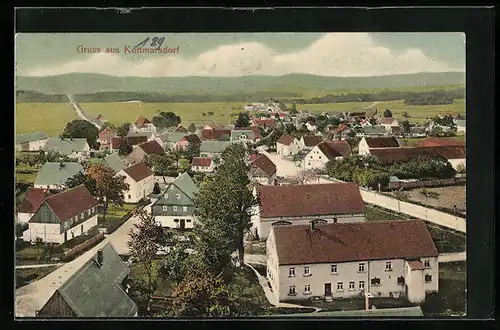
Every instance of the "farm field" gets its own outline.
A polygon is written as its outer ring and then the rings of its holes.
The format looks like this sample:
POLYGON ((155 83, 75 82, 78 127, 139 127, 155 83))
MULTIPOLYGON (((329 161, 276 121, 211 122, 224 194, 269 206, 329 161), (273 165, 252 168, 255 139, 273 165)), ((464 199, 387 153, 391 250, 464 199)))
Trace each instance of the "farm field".
POLYGON ((443 207, 453 209, 453 206, 456 205, 458 211, 466 211, 466 195, 465 186, 447 186, 445 187, 437 187, 425 188, 429 191, 436 192, 439 194, 439 198, 435 199, 429 198, 428 202, 420 193, 421 188, 414 189, 406 191, 410 194, 410 202, 414 201, 436 207, 443 207))
POLYGON ((40 130, 45 132, 50 136, 57 136, 62 133, 67 123, 77 118, 76 114, 72 107, 67 103, 17 103, 15 111, 15 122, 16 134, 18 134, 40 130))
MULTIPOLYGON (((415 146, 421 141, 425 139, 426 138, 404 138, 399 140, 401 141, 401 142, 404 147, 408 147, 415 146)), ((460 133, 457 133, 457 136, 451 137, 445 137, 442 139, 447 139, 456 140, 464 142, 466 141, 466 137, 462 132, 458 132, 460 133)))

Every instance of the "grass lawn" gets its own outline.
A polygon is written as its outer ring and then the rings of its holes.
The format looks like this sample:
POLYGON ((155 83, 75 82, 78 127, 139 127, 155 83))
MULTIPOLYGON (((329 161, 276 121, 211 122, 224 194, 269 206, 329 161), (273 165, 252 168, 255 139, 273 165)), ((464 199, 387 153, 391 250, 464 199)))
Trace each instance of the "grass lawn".
POLYGON ((455 186, 432 187, 426 188, 426 190, 438 193, 440 198, 436 199, 429 198, 427 201, 426 198, 420 194, 421 188, 406 190, 410 196, 410 202, 417 202, 434 207, 444 207, 453 210, 454 206, 456 205, 458 211, 462 212, 466 212, 466 193, 464 185, 459 185, 455 186))
POLYGON ((55 137, 62 133, 67 123, 75 119, 78 119, 74 110, 68 103, 16 103, 15 116, 16 134, 37 131, 43 131, 52 137, 55 137))
POLYGON ((15 176, 16 182, 33 183, 34 183, 35 180, 38 172, 34 171, 35 172, 27 173, 16 173, 15 176))
POLYGON ((405 220, 409 218, 402 215, 399 215, 390 211, 386 211, 380 208, 372 206, 373 205, 366 205, 366 217, 367 221, 374 221, 395 220, 405 220))
POLYGON ((425 303, 421 306, 425 316, 440 316, 465 315, 466 311, 466 262, 460 262, 439 264, 439 291, 436 293, 427 294, 425 303))
MULTIPOLYGON (((137 205, 133 204, 124 203, 122 207, 117 206, 113 204, 110 204, 107 211, 106 216, 106 222, 111 222, 118 221, 129 212, 137 205)), ((100 214, 98 220, 99 224, 103 223, 102 214, 100 214)))
MULTIPOLYGON (((408 147, 415 146, 420 142, 426 138, 403 138, 399 140, 401 141, 401 142, 404 147, 408 147)), ((456 140, 460 141, 465 142, 466 139, 464 134, 460 135, 457 134, 457 136, 451 137, 445 137, 441 139, 445 139, 456 140)))
POLYGON ((52 266, 48 267, 39 268, 21 269, 15 269, 16 280, 15 281, 16 285, 16 289, 32 282, 40 279, 44 277, 58 268, 57 266, 52 266))

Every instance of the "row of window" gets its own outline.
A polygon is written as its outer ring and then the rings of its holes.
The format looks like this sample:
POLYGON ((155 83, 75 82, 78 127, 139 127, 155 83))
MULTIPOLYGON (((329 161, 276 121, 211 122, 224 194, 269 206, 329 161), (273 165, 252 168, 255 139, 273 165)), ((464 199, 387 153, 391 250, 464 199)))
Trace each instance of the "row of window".
MULTIPOLYGON (((338 265, 336 264, 332 264, 331 267, 330 273, 333 274, 337 274, 338 272, 338 265)), ((311 275, 311 271, 309 266, 305 266, 303 275, 305 276, 309 276, 311 275)), ((387 261, 385 264, 385 270, 388 271, 392 271, 392 265, 391 261, 387 261)), ((364 262, 358 264, 358 272, 365 272, 365 263, 364 262)), ((295 267, 290 267, 289 270, 289 277, 295 277, 295 267)), ((430 260, 424 260, 424 265, 426 268, 430 268, 430 260)))
POLYGON ((89 216, 96 211, 96 207, 92 207, 92 208, 86 211, 81 213, 81 214, 67 220, 63 225, 64 229, 70 228, 73 224, 78 222, 79 220, 83 220, 84 218, 89 216))
MULTIPOLYGON (((180 211, 181 207, 179 206, 180 207, 176 206, 174 206, 172 207, 173 211, 180 211)), ((182 206, 182 211, 186 212, 188 210, 187 207, 188 206, 182 206)), ((168 211, 168 206, 165 205, 162 207, 163 211, 168 211)))

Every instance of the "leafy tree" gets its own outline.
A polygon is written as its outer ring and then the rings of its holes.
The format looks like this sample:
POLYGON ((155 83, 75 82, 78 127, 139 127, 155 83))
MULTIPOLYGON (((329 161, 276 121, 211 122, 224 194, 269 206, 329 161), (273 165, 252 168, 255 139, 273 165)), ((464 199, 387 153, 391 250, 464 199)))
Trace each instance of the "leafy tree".
POLYGON ((251 122, 249 115, 246 113, 243 112, 239 114, 238 117, 235 122, 235 127, 246 127, 250 126, 250 122, 251 122))
POLYGON ((40 163, 43 164, 46 162, 57 162, 64 158, 65 157, 58 152, 54 150, 50 150, 46 151, 41 150, 39 154, 40 163))
POLYGON ((61 136, 65 138, 86 138, 89 145, 92 149, 99 149, 99 144, 97 140, 99 136, 99 129, 91 123, 85 120, 77 119, 68 123, 65 128, 61 136))
POLYGON ((129 123, 125 123, 116 128, 117 135, 121 137, 126 137, 130 129, 131 124, 129 123))
POLYGON ((190 161, 195 157, 199 157, 200 153, 200 144, 193 143, 189 143, 185 153, 188 160, 190 161))
POLYGON ((145 287, 146 293, 149 297, 155 290, 155 278, 157 270, 153 262, 158 252, 163 249, 171 238, 163 232, 161 224, 157 223, 152 215, 147 214, 145 210, 140 210, 134 215, 138 217, 138 223, 134 224, 134 228, 131 229, 129 233, 129 241, 126 243, 130 250, 130 257, 143 266, 145 270, 147 286, 145 287))
POLYGON ((192 123, 187 127, 189 128, 187 128, 190 133, 194 133, 196 130, 196 128, 194 124, 192 123))
POLYGON ((313 181, 318 180, 319 175, 319 171, 316 169, 308 169, 306 170, 300 170, 297 175, 296 179, 296 183, 300 185, 303 185, 311 183, 313 181))
POLYGON ((171 170, 174 165, 174 160, 167 154, 163 154, 165 155, 150 155, 148 158, 148 162, 152 168, 154 172, 163 175, 171 170))
POLYGON ((402 121, 400 126, 402 130, 403 135, 405 136, 409 134, 410 132, 411 125, 409 121, 406 119, 403 121, 402 121))
POLYGON ((383 116, 387 118, 388 117, 393 117, 392 112, 388 109, 386 109, 383 114, 383 116))
POLYGON ((429 136, 434 137, 439 137, 443 136, 444 132, 442 128, 443 127, 438 126, 434 126, 430 131, 428 134, 429 136))
POLYGON ((408 192, 400 191, 394 191, 393 193, 395 198, 398 200, 405 202, 408 202, 410 199, 410 194, 408 192))
POLYGON ((110 202, 121 207, 124 202, 124 191, 128 191, 129 186, 125 181, 125 176, 115 176, 113 169, 101 164, 91 164, 86 171, 86 175, 91 179, 95 181, 96 185, 97 198, 98 198, 103 206, 103 221, 105 221, 106 213, 110 202))
POLYGON ((286 134, 291 134, 296 131, 296 128, 294 124, 289 123, 284 126, 284 131, 285 129, 286 134))
POLYGON ((155 127, 160 128, 165 128, 174 127, 180 124, 181 122, 181 118, 174 113, 169 111, 170 112, 165 112, 161 111, 159 115, 152 118, 152 122, 155 127))
POLYGON ((123 139, 119 145, 118 154, 122 156, 125 156, 131 153, 133 149, 130 143, 127 139, 123 139))
POLYGON ((78 172, 78 173, 68 179, 65 184, 68 188, 72 188, 83 184, 88 189, 92 196, 96 197, 98 196, 97 189, 97 185, 95 180, 84 173, 82 172, 78 172))
POLYGON ((160 194, 161 192, 161 190, 158 182, 155 182, 152 193, 158 195, 156 194, 160 194))
POLYGON ((370 118, 368 122, 372 125, 374 126, 377 125, 377 120, 374 118, 370 118))
POLYGON ((210 111, 206 114, 209 116, 213 116, 214 114, 214 113, 210 111))
POLYGON ((178 171, 179 173, 183 173, 189 170, 190 168, 190 161, 187 159, 183 158, 179 160, 178 165, 178 171))
POLYGON ((464 164, 462 163, 458 164, 458 165, 456 169, 456 172, 462 175, 466 173, 466 168, 464 164))

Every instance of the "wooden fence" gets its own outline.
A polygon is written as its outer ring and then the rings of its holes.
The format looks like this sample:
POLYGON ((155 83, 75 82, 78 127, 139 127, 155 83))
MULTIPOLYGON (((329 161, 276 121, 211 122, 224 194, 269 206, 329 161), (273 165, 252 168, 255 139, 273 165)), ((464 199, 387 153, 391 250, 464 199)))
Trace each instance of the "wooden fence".
POLYGON ((462 178, 451 178, 449 179, 444 179, 426 180, 411 182, 406 182, 398 181, 390 183, 389 188, 394 189, 410 189, 422 187, 433 187, 465 184, 466 180, 462 178))

